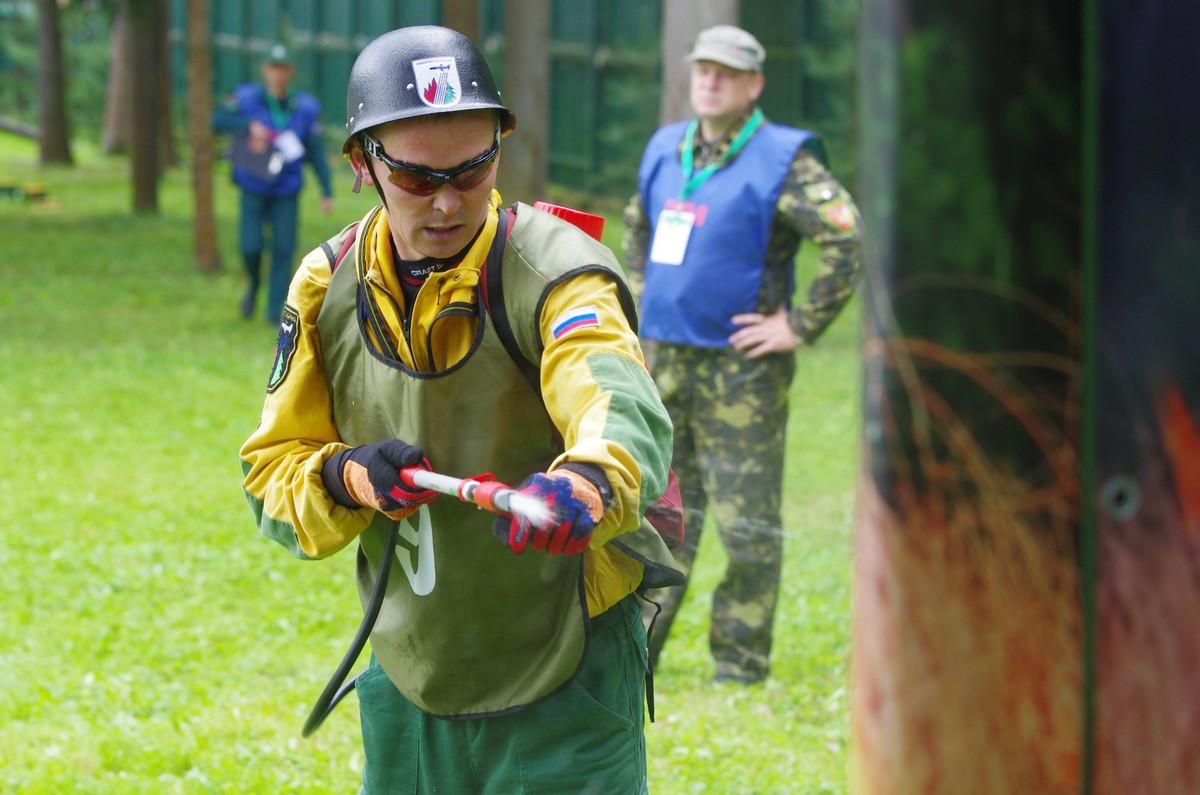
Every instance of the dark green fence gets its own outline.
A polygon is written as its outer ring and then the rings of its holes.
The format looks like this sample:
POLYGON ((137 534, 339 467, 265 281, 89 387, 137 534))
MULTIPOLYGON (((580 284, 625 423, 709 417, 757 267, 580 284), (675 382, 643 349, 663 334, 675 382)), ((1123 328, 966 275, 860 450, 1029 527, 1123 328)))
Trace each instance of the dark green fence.
POLYGON ((841 0, 795 0, 791 2, 757 2, 742 0, 742 25, 760 39, 767 51, 765 68, 766 86, 761 102, 765 113, 775 121, 809 129, 822 136, 835 174, 851 185, 854 180, 854 134, 855 80, 857 49, 858 4, 841 0))
MULTIPOLYGON (((656 127, 661 89, 661 0, 552 0, 550 181, 570 188, 615 196, 629 195, 635 188, 637 163, 643 146, 656 127)), ((776 121, 812 129, 824 137, 833 168, 843 178, 853 183, 853 118, 858 5, 844 0, 747 0, 742 3, 742 25, 757 36, 767 49, 767 86, 762 101, 765 112, 776 121)), ((503 62, 503 0, 485 0, 485 50, 494 67, 503 62)))
MULTIPOLYGON (((636 0, 556 0, 552 3, 550 181, 583 191, 621 195, 633 190, 633 176, 641 148, 655 127, 659 94, 659 3, 636 0)), ((315 0, 215 0, 212 4, 214 90, 222 95, 241 82, 258 80, 261 56, 275 40, 289 44, 297 60, 297 85, 321 98, 330 137, 340 142, 346 79, 357 52, 372 38, 401 25, 439 23, 440 3, 435 0, 399 3, 377 0, 322 2, 315 0)), ((519 86, 504 86, 505 8, 504 0, 481 0, 481 30, 476 38, 505 91, 520 91, 519 86)), ((173 0, 175 78, 177 91, 184 91, 184 0, 173 0)))
MULTIPOLYGON (((621 197, 634 191, 636 167, 644 143, 656 127, 660 95, 661 0, 551 0, 550 182, 575 190, 621 197)), ((291 44, 298 61, 298 83, 322 99, 330 137, 340 139, 346 77, 357 51, 373 37, 401 25, 439 23, 439 0, 397 3, 392 0, 213 0, 214 88, 222 94, 240 82, 257 79, 259 58, 273 40, 291 44)), ((852 181, 854 56, 857 4, 838 0, 759 0, 743 3, 742 24, 760 38, 768 50, 763 108, 776 121, 808 127, 824 136, 835 172, 852 181)), ((505 91, 521 90, 504 82, 505 0, 480 0, 481 29, 476 37, 505 91)), ((172 0, 177 30, 182 31, 183 0, 172 0)), ((176 60, 183 58, 183 36, 175 36, 176 60)), ((182 68, 175 70, 177 85, 182 92, 182 68)))
MULTIPOLYGON (((572 189, 622 198, 634 190, 636 166, 642 147, 655 128, 660 100, 662 0, 552 0, 549 154, 550 182, 572 189)), ((220 97, 242 82, 258 80, 261 55, 277 40, 290 45, 298 62, 297 85, 321 98, 331 146, 342 141, 345 82, 354 57, 370 39, 398 26, 440 22, 442 2, 433 0, 209 0, 213 40, 213 89, 220 97)), ((760 38, 768 49, 767 87, 762 104, 771 119, 816 130, 825 139, 835 173, 853 183, 853 94, 858 4, 844 0, 742 0, 742 24, 760 38)), ((72 3, 62 12, 73 134, 100 137, 108 57, 108 17, 103 3, 72 3)), ((33 0, 0 0, 0 115, 33 125, 37 123, 35 9, 33 0)), ((505 92, 521 90, 504 82, 505 0, 480 0, 480 30, 477 37, 505 92)), ((186 104, 186 0, 170 0, 172 106, 182 126, 186 104)))
POLYGON ((37 118, 36 75, 36 10, 32 4, 23 4, 7 0, 0 0, 0 115, 28 125, 35 123, 37 118))
MULTIPOLYGON (((261 58, 272 43, 281 42, 289 46, 297 63, 296 85, 320 98, 330 137, 339 141, 344 121, 346 80, 356 55, 369 40, 389 30, 406 25, 435 24, 440 20, 439 0, 332 0, 210 0, 210 13, 213 36, 213 89, 220 97, 240 83, 259 80, 261 58)), ((173 79, 179 97, 186 91, 186 38, 184 34, 186 0, 172 0, 173 79)))

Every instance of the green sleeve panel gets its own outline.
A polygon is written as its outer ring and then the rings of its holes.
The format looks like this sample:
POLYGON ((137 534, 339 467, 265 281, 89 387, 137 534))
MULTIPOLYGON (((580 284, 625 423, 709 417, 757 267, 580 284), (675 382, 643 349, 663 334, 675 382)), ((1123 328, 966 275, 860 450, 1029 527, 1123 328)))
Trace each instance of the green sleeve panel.
MULTIPOLYGON (((264 512, 264 501, 254 495, 244 488, 243 493, 253 513, 262 535, 280 544, 291 554, 295 557, 304 560, 314 560, 303 551, 300 546, 299 540, 294 528, 291 524, 266 516, 264 512)), ((251 467, 250 463, 242 459, 241 464, 244 479, 251 467)))
POLYGON ((612 397, 603 434, 605 438, 624 448, 641 467, 640 504, 644 507, 655 501, 665 491, 670 461, 673 431, 670 420, 663 407, 654 384, 644 367, 622 356, 611 354, 599 354, 588 357, 588 363, 597 384, 612 397))

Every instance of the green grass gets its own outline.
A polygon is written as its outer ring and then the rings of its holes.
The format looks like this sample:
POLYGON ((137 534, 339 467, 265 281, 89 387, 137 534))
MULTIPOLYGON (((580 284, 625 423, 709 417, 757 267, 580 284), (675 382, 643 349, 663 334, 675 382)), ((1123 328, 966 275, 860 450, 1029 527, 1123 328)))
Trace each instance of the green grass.
MULTIPOLYGON (((0 180, 46 183, 50 198, 37 204, 0 196, 0 439, 0 500, 6 521, 0 545, 0 787, 4 793, 354 793, 361 761, 355 703, 351 697, 311 739, 301 739, 299 728, 359 621, 351 554, 305 565, 257 534, 242 496, 236 450, 256 424, 274 346, 274 331, 261 321, 242 322, 235 312, 242 285, 234 240, 236 199, 222 169, 217 181, 223 273, 203 276, 192 264, 189 186, 186 172, 172 172, 163 183, 159 217, 132 216, 127 165, 80 148, 75 168, 38 168, 32 144, 0 134, 0 180)), ((841 793, 847 790, 849 576, 858 415, 857 310, 841 318, 818 347, 800 355, 789 436, 785 581, 777 622, 773 677, 749 689, 708 685, 707 602, 724 558, 714 533, 707 535, 692 590, 656 677, 658 721, 648 727, 652 793, 841 793)), ((311 188, 302 207, 301 249, 308 250, 368 206, 366 197, 350 197, 348 176, 339 168, 335 217, 322 217, 311 188)))

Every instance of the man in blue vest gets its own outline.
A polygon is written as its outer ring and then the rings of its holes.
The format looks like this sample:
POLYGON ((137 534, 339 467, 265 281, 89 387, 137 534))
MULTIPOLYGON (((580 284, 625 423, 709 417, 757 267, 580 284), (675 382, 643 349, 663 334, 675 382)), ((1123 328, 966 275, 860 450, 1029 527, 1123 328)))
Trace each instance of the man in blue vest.
POLYGON ((330 171, 326 161, 319 120, 321 105, 314 96, 289 88, 296 69, 285 46, 276 43, 262 63, 263 84, 251 83, 238 86, 214 112, 213 126, 216 131, 233 133, 231 151, 233 180, 241 190, 239 243, 249 283, 239 309, 244 319, 252 316, 261 279, 261 259, 265 244, 264 227, 271 227, 271 256, 266 309, 267 321, 277 325, 291 279, 298 224, 298 196, 303 183, 303 163, 311 165, 321 185, 321 210, 327 214, 332 208, 330 171))
MULTIPOLYGON (((849 194, 826 168, 822 144, 813 133, 768 122, 757 103, 764 86, 764 49, 755 37, 738 27, 720 25, 701 32, 691 54, 690 101, 696 117, 661 128, 648 143, 639 168, 638 192, 626 210, 625 262, 633 289, 640 297, 641 333, 649 365, 674 426, 673 466, 680 481, 686 517, 686 545, 674 555, 685 572, 691 569, 709 506, 730 559, 714 595, 710 642, 718 680, 752 684, 767 676, 783 549, 781 499, 789 387, 793 379, 796 351, 815 342, 851 298, 859 270, 860 216, 849 194), (804 237, 821 247, 820 266, 803 302, 793 306, 795 253, 804 237)), ((662 609, 649 640, 652 662, 660 652, 686 588, 661 592, 662 609)))

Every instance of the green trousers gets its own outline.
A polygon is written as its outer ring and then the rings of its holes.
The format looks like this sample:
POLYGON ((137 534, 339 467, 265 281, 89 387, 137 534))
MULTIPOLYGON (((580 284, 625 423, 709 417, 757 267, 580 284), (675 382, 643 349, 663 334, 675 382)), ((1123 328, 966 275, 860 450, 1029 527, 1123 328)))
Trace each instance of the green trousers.
POLYGON ((454 795, 585 795, 646 795, 647 790, 644 720, 646 638, 636 598, 632 594, 594 622, 615 619, 592 634, 581 670, 565 689, 530 707, 507 715, 471 720, 444 720, 424 714, 403 697, 372 658, 371 665, 356 681, 364 746, 363 784, 359 795, 450 793, 454 795))
POLYGON ((249 279, 247 297, 251 299, 251 307, 260 283, 261 254, 266 247, 265 227, 269 225, 271 246, 266 315, 271 322, 278 322, 285 301, 295 265, 293 261, 298 231, 298 196, 270 196, 255 194, 243 190, 241 194, 239 232, 239 243, 249 279))

